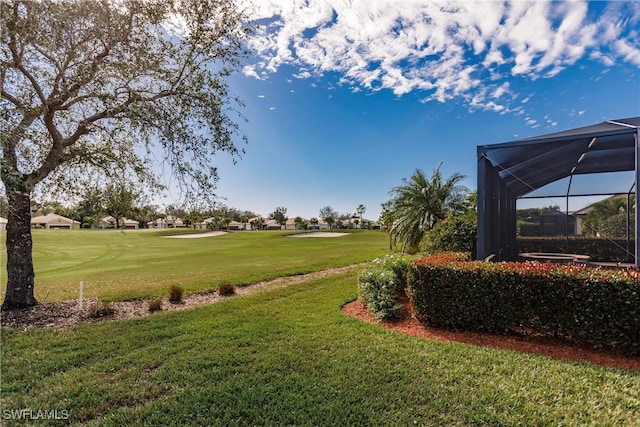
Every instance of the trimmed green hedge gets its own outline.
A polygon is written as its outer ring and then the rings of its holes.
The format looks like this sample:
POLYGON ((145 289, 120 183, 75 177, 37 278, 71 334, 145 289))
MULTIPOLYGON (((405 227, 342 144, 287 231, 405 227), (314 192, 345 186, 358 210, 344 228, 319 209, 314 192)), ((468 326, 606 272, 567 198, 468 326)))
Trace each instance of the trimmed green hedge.
POLYGON ((575 343, 588 343, 597 348, 607 347, 629 354, 640 354, 640 270, 601 270, 576 264, 562 265, 535 262, 513 263, 460 262, 455 254, 439 254, 417 260, 410 266, 407 289, 414 313, 424 324, 454 329, 496 332, 512 332, 559 337, 575 343))

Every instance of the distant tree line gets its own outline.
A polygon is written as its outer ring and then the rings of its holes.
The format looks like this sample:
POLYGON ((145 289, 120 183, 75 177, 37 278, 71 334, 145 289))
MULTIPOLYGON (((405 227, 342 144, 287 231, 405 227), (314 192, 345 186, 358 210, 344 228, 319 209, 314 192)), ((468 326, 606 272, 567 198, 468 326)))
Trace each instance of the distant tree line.
MULTIPOLYGON (((100 220, 107 216, 112 216, 116 221, 115 228, 121 228, 120 220, 124 218, 137 221, 140 228, 145 228, 149 222, 169 217, 180 218, 186 226, 194 226, 208 219, 207 228, 215 230, 225 228, 233 221, 246 225, 252 220, 251 226, 255 229, 263 229, 266 224, 262 215, 250 210, 243 210, 221 204, 211 207, 198 207, 178 206, 171 204, 163 207, 148 202, 149 196, 130 183, 126 185, 107 184, 104 188, 88 187, 82 191, 75 202, 65 203, 55 200, 47 200, 39 201, 34 198, 31 202, 32 217, 54 213, 80 222, 82 228, 97 228, 100 220)), ((329 205, 320 209, 318 217, 304 218, 298 216, 294 218, 295 229, 304 229, 318 225, 322 219, 331 229, 374 229, 374 222, 363 218, 366 207, 360 204, 354 213, 339 213, 329 205)), ((265 218, 269 220, 274 220, 283 227, 289 220, 286 207, 279 206, 265 218)), ((0 196, 0 216, 4 215, 8 205, 5 197, 0 196)))
MULTIPOLYGON (((218 226, 233 221, 241 222, 260 215, 251 211, 238 209, 220 204, 214 207, 205 208, 199 207, 193 208, 176 206, 171 204, 164 207, 148 203, 146 196, 139 192, 128 189, 117 191, 109 187, 103 190, 92 189, 85 192, 77 202, 69 204, 49 200, 41 202, 33 200, 31 204, 32 216, 38 216, 53 213, 78 221, 82 224, 82 228, 96 228, 100 220, 107 216, 111 216, 118 221, 115 228, 121 228, 119 221, 123 218, 138 221, 140 228, 145 228, 149 222, 171 216, 182 219, 183 223, 188 226, 192 226, 212 217, 218 226)), ((4 214, 2 206, 6 206, 6 200, 3 196, 0 200, 0 216, 4 214)))

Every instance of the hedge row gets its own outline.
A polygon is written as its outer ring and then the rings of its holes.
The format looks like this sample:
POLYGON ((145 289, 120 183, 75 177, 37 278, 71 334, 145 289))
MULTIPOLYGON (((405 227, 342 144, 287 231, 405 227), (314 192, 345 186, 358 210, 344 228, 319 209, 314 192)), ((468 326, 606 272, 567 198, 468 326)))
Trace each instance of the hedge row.
POLYGON ((608 239, 579 237, 569 237, 568 243, 566 237, 536 237, 532 238, 520 237, 517 240, 518 248, 519 252, 557 252, 582 254, 590 256, 592 261, 611 262, 628 262, 633 256, 635 245, 635 240, 631 240, 629 244, 631 254, 627 253, 627 240, 624 238, 612 238, 608 239))
POLYGON ((601 270, 576 264, 562 265, 535 262, 513 263, 460 262, 456 255, 438 254, 415 261, 410 267, 407 289, 414 313, 422 322, 432 326, 456 329, 495 332, 514 332, 559 337, 575 343, 588 343, 597 348, 612 348, 628 354, 640 354, 640 270, 601 270))

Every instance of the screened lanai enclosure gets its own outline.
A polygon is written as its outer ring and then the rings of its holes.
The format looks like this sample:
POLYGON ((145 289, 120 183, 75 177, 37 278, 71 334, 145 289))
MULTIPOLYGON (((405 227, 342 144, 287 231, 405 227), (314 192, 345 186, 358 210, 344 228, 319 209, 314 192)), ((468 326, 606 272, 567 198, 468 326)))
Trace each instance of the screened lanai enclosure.
MULTIPOLYGON (((477 259, 517 260, 521 251, 517 229, 517 204, 528 199, 537 198, 550 200, 556 198, 566 199, 565 211, 557 213, 565 217, 564 233, 557 232, 556 240, 561 248, 553 252, 581 253, 577 239, 569 239, 575 232, 579 219, 569 211, 569 198, 601 196, 616 196, 626 201, 627 228, 626 238, 611 239, 599 236, 602 244, 612 246, 626 254, 626 262, 640 266, 640 240, 638 236, 638 209, 639 199, 635 196, 640 178, 640 117, 611 120, 590 126, 504 143, 477 147, 478 173, 478 216, 477 259), (578 188, 576 183, 585 176, 591 178, 590 184, 578 188), (598 188, 604 184, 606 188, 598 188)), ((598 255, 590 255, 591 261, 598 261, 598 255)))

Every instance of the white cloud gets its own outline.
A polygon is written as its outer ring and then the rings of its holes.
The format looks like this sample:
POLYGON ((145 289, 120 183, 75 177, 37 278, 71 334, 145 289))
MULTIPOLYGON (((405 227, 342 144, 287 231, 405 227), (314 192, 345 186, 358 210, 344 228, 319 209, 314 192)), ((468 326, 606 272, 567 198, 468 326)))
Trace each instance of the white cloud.
POLYGON ((243 72, 244 74, 255 78, 260 79, 260 77, 256 71, 255 67, 248 66, 244 66, 243 68, 243 72))
POLYGON ((300 72, 293 75, 296 78, 300 79, 304 79, 312 77, 312 74, 308 71, 304 71, 304 70, 300 72))
MULTIPOLYGON (((357 90, 373 90, 388 89, 398 96, 414 91, 425 91, 424 100, 444 102, 453 98, 462 98, 473 107, 502 112, 516 96, 505 81, 513 77, 532 80, 553 77, 583 58, 599 61, 609 67, 623 62, 640 66, 640 37, 635 29, 640 21, 640 3, 613 2, 604 8, 604 13, 590 13, 590 4, 583 0, 560 2, 534 1, 495 1, 479 2, 459 0, 255 0, 255 18, 263 25, 248 46, 256 55, 255 62, 244 68, 245 74, 258 78, 266 78, 285 64, 299 68, 294 77, 304 79, 321 76, 329 72, 339 73, 341 82, 357 90)), ((237 0, 243 4, 251 0, 237 0)))
POLYGON ((500 98, 504 95, 510 93, 510 86, 509 82, 504 82, 501 86, 495 89, 491 95, 491 98, 500 98))
POLYGON ((548 125, 552 127, 553 127, 557 126, 558 122, 552 119, 550 115, 545 115, 544 118, 548 125))
POLYGON ((623 56, 625 61, 636 65, 640 65, 640 50, 637 42, 632 45, 625 40, 617 40, 614 45, 616 51, 622 56, 623 56))

